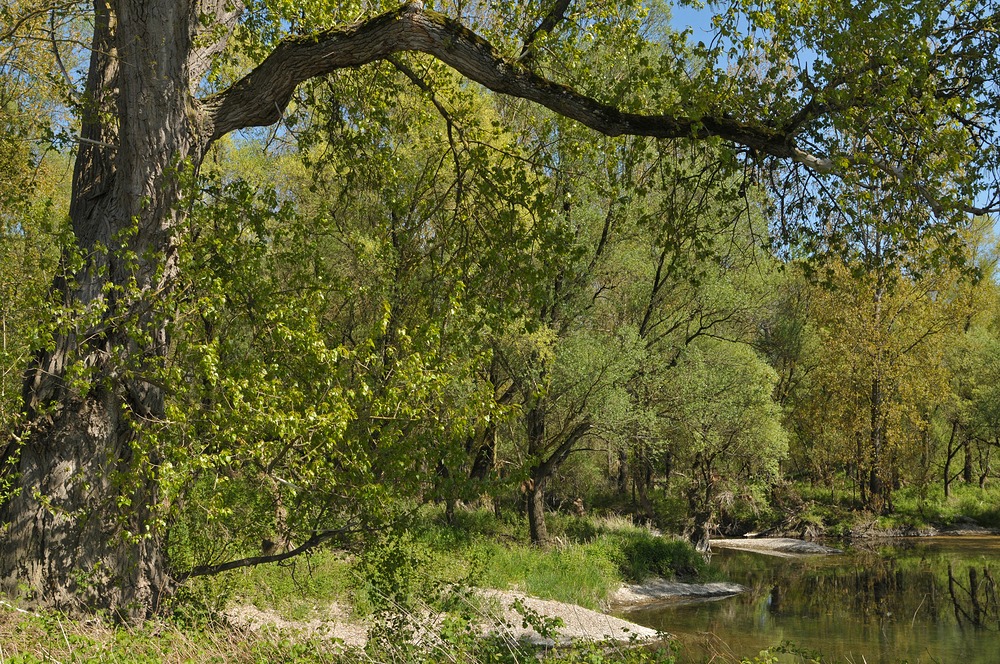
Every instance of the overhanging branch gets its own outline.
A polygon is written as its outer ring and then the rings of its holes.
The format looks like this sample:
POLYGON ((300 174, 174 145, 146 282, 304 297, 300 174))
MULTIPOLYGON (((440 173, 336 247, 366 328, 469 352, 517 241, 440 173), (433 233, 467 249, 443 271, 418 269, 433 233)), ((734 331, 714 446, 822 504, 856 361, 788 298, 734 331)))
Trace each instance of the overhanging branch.
MULTIPOLYGON (((790 160, 817 174, 836 174, 837 164, 830 156, 814 154, 799 145, 796 138, 805 123, 835 109, 812 101, 782 129, 713 114, 691 117, 670 114, 652 115, 628 113, 538 75, 523 64, 506 59, 484 39, 445 14, 423 9, 421 3, 412 3, 364 22, 283 40, 259 66, 229 88, 202 101, 204 139, 206 145, 234 130, 277 123, 297 86, 306 80, 408 51, 430 54, 468 78, 495 92, 531 101, 608 136, 631 135, 658 138, 719 138, 764 155, 790 160)), ((944 210, 940 197, 925 186, 918 192, 936 213, 944 210)), ((992 209, 960 206, 965 213, 982 214, 992 209)), ((568 3, 559 1, 554 6, 552 18, 557 18, 568 3)))
POLYGON ((193 577, 214 575, 225 571, 268 563, 279 562, 305 553, 334 538, 353 532, 348 528, 323 531, 314 534, 301 545, 290 550, 277 554, 248 557, 214 565, 204 565, 195 567, 184 573, 177 575, 176 580, 181 583, 193 577))
POLYGON ((288 103, 295 88, 304 81, 345 68, 359 66, 406 50, 430 54, 470 79, 495 92, 532 101, 608 136, 633 135, 660 138, 704 138, 715 136, 769 155, 796 160, 815 170, 829 170, 833 165, 796 147, 792 139, 777 130, 712 115, 691 118, 672 115, 646 115, 627 113, 538 75, 518 63, 505 59, 487 41, 448 16, 409 4, 397 10, 351 26, 327 30, 307 37, 291 37, 282 42, 258 67, 228 89, 203 101, 206 123, 206 138, 209 143, 237 129, 274 124, 288 103))

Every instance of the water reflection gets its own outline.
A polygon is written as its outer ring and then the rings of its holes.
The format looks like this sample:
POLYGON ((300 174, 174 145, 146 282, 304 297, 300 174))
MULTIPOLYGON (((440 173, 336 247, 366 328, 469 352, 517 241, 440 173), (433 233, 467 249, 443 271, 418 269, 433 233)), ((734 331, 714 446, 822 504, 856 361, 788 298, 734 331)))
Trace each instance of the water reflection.
POLYGON ((971 664, 1000 662, 1000 611, 996 580, 1000 572, 1000 538, 937 538, 928 540, 910 540, 853 550, 842 556, 802 559, 774 558, 747 552, 725 551, 715 555, 713 562, 721 577, 747 586, 748 593, 720 602, 664 606, 628 615, 632 620, 683 636, 688 658, 694 661, 722 653, 715 661, 755 654, 767 647, 789 640, 803 648, 821 652, 825 662, 956 662, 971 664))
POLYGON ((997 629, 1000 624, 1000 614, 998 614, 998 605, 996 584, 990 567, 984 566, 981 572, 975 567, 968 567, 968 586, 963 586, 960 580, 956 579, 953 564, 948 562, 948 588, 954 607, 956 620, 960 627, 969 626, 987 629, 997 629))

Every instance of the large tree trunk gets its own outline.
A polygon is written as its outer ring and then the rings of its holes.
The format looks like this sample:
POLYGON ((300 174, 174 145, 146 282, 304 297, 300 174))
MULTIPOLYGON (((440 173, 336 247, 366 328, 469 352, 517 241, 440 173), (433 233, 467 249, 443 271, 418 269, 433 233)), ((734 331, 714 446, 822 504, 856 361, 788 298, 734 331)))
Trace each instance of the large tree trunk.
MULTIPOLYGON (((84 311, 85 329, 58 330, 53 350, 41 354, 25 378, 25 403, 34 423, 15 463, 20 491, 0 507, 0 578, 9 594, 26 584, 36 603, 71 610, 100 606, 127 620, 149 614, 170 585, 155 518, 158 501, 156 451, 142 436, 140 423, 163 418, 164 397, 154 378, 168 347, 165 323, 153 308, 177 272, 171 239, 181 193, 174 168, 200 155, 191 127, 187 57, 191 33, 186 10, 177 3, 122 2, 113 7, 98 0, 81 143, 75 166, 70 214, 83 264, 71 280, 59 280, 55 285, 66 306, 84 311)), ((16 472, 12 462, 4 472, 16 472)))

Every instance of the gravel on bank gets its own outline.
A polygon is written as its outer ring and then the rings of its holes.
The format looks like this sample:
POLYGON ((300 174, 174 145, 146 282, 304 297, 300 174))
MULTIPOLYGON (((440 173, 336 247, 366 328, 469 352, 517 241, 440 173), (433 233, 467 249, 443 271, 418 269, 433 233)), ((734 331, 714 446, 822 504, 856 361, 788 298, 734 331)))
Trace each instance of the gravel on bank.
POLYGON ((231 607, 223 613, 232 625, 255 632, 265 628, 298 633, 310 638, 314 637, 332 641, 340 641, 345 647, 363 647, 368 639, 367 626, 352 618, 348 609, 336 603, 332 603, 318 616, 309 620, 287 620, 276 612, 268 609, 263 610, 251 605, 240 605, 231 607))
MULTIPOLYGON (((632 622, 573 604, 537 598, 512 590, 505 591, 485 589, 477 593, 483 601, 479 609, 481 632, 498 634, 513 642, 524 642, 548 646, 576 641, 604 642, 609 641, 622 643, 651 641, 664 637, 659 632, 632 622), (559 618, 563 624, 553 630, 553 636, 540 634, 521 613, 536 614, 544 619, 559 618)), ((231 623, 239 627, 256 631, 266 627, 301 633, 308 636, 337 641, 348 647, 362 647, 368 642, 367 625, 351 617, 344 608, 334 604, 322 615, 307 621, 286 620, 275 612, 245 605, 231 608, 225 612, 231 623)), ((418 641, 432 641, 441 617, 429 615, 420 616, 419 622, 423 625, 417 629, 418 641)))
POLYGON ((515 641, 525 641, 538 645, 551 645, 573 641, 613 641, 624 642, 653 640, 661 636, 656 630, 619 618, 573 604, 536 598, 516 591, 485 590, 480 593, 486 600, 495 600, 501 608, 500 613, 488 616, 488 622, 495 626, 493 631, 502 630, 515 641), (529 625, 525 627, 524 618, 514 605, 517 601, 526 609, 548 618, 559 618, 564 625, 556 629, 556 639, 544 637, 529 625))
POLYGON ((825 555, 842 554, 842 550, 827 546, 814 542, 790 538, 740 538, 738 539, 714 539, 709 542, 712 547, 754 551, 764 554, 782 557, 791 557, 809 555, 825 555))

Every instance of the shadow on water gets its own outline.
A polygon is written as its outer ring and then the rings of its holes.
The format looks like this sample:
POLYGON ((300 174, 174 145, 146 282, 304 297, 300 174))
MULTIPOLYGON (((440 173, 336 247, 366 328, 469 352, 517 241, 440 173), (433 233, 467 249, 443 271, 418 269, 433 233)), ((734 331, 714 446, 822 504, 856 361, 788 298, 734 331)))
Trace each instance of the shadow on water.
MULTIPOLYGON (((722 578, 740 583, 749 589, 742 595, 716 602, 663 604, 627 614, 634 621, 677 635, 682 643, 682 661, 736 661, 787 641, 806 652, 822 653, 822 662, 864 662, 868 664, 923 663, 997 664, 1000 660, 1000 604, 997 585, 1000 575, 1000 537, 940 538, 892 541, 847 550, 844 555, 803 558, 777 558, 749 552, 721 551, 713 557, 712 565, 722 578)), ((781 655, 779 662, 803 661, 799 656, 781 655)))

